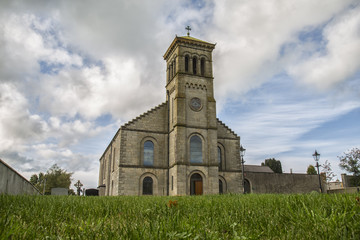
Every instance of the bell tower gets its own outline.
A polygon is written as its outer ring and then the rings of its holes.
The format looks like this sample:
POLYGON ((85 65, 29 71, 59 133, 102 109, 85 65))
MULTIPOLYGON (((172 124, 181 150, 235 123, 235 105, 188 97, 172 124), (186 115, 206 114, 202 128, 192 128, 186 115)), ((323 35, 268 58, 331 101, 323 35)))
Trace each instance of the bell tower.
MULTIPOLYGON (((169 195, 214 194, 218 193, 217 131, 216 104, 214 97, 212 62, 212 52, 216 45, 191 37, 188 32, 188 36, 177 37, 177 35, 164 55, 167 67, 166 82, 166 88, 169 113, 169 195)), ((188 26, 187 31, 191 30, 188 26)))

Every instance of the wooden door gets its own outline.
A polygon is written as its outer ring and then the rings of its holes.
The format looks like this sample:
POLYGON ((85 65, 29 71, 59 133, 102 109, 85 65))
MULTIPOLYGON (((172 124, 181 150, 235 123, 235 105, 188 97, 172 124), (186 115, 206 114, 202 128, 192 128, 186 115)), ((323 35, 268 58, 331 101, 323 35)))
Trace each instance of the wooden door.
POLYGON ((202 195, 203 191, 203 186, 202 181, 195 181, 195 195, 202 195))

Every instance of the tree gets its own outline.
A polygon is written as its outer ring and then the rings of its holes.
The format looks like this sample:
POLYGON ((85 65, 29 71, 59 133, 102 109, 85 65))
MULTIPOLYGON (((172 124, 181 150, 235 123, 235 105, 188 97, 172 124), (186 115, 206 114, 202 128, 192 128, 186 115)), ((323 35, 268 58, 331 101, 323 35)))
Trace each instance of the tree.
POLYGON ((282 166, 280 160, 276 160, 275 158, 271 158, 269 159, 265 159, 265 162, 261 163, 261 166, 267 166, 271 168, 275 173, 282 173, 282 166))
POLYGON ((347 152, 344 152, 344 156, 338 156, 338 157, 340 161, 339 167, 343 169, 350 173, 352 173, 354 177, 353 180, 353 184, 358 186, 359 184, 360 186, 360 149, 356 148, 354 148, 347 152))
POLYGON ((41 193, 43 191, 44 183, 45 185, 45 194, 50 194, 51 192, 51 188, 55 188, 56 187, 69 189, 69 188, 71 184, 71 177, 73 173, 68 173, 66 170, 62 169, 55 164, 52 167, 47 170, 46 174, 45 174, 41 172, 37 175, 35 174, 31 176, 30 181, 41 193))
POLYGON ((307 174, 314 175, 318 174, 317 173, 315 167, 313 165, 309 165, 307 169, 307 174))
POLYGON ((38 175, 34 174, 32 175, 30 179, 30 183, 34 185, 40 192, 43 192, 43 190, 45 182, 45 174, 41 172, 38 175))
POLYGON ((335 175, 332 170, 330 162, 327 159, 324 164, 322 166, 322 172, 324 172, 326 177, 326 182, 329 183, 335 176, 335 175))

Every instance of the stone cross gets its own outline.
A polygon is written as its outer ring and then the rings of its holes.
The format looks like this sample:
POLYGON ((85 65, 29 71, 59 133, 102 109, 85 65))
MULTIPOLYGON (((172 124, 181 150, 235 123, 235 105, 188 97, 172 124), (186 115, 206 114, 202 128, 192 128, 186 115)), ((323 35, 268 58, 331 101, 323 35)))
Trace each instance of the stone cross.
POLYGON ((81 188, 83 185, 80 181, 79 179, 78 182, 73 185, 77 188, 77 194, 80 195, 81 189, 81 188))
POLYGON ((190 26, 188 26, 185 28, 188 32, 187 35, 190 36, 190 32, 191 30, 190 26))

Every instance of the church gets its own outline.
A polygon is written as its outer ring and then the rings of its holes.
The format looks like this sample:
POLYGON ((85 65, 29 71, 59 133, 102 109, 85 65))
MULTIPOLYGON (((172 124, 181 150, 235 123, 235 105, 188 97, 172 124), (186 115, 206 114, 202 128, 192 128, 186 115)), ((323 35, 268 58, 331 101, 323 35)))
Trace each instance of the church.
MULTIPOLYGON (((241 165, 240 148, 240 137, 216 117, 216 102, 214 96, 214 84, 212 52, 215 48, 214 44, 191 37, 188 32, 187 36, 176 36, 163 56, 166 63, 166 101, 120 127, 100 158, 99 179, 99 195, 104 196, 131 195, 192 195, 234 193, 306 193, 319 190, 319 176, 299 173, 274 173, 268 166, 241 165)), ((326 182, 323 178, 322 183, 324 187, 326 182)))
POLYGON ((187 36, 176 36, 163 56, 166 63, 166 102, 159 105, 120 127, 103 154, 100 159, 99 182, 99 194, 107 196, 122 195, 192 195, 230 193, 239 193, 243 191, 240 155, 240 137, 216 117, 216 102, 214 96, 214 84, 212 52, 216 48, 214 44, 191 37, 188 32, 187 36))

